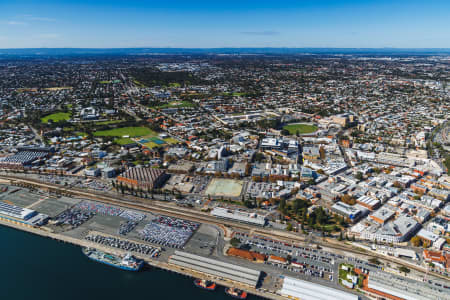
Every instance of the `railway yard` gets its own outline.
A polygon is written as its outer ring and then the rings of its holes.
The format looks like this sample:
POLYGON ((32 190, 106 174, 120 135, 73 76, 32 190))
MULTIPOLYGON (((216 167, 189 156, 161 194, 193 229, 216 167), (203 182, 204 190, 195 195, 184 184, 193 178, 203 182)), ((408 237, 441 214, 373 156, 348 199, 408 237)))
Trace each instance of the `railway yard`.
POLYGON ((179 208, 168 209, 158 208, 155 202, 151 209, 144 205, 123 203, 113 200, 108 203, 91 198, 58 196, 35 188, 31 189, 5 184, 7 191, 0 194, 0 199, 12 205, 37 209, 41 208, 51 219, 44 229, 78 241, 85 241, 112 251, 126 251, 142 257, 146 260, 159 264, 166 264, 178 250, 214 259, 220 262, 236 264, 243 267, 260 270, 264 273, 255 290, 275 299, 280 296, 276 293, 281 287, 281 279, 287 276, 298 278, 332 288, 346 290, 338 282, 339 267, 342 263, 353 264, 362 269, 373 272, 383 272, 382 267, 370 263, 358 251, 350 252, 343 249, 321 247, 303 242, 301 238, 297 240, 290 239, 282 234, 267 236, 264 229, 241 224, 235 224, 222 220, 215 221, 205 215, 199 214, 195 217, 179 208), (268 257, 287 257, 290 263, 279 263, 269 259, 259 264, 226 254, 231 237, 240 239, 241 248, 260 253, 268 257))

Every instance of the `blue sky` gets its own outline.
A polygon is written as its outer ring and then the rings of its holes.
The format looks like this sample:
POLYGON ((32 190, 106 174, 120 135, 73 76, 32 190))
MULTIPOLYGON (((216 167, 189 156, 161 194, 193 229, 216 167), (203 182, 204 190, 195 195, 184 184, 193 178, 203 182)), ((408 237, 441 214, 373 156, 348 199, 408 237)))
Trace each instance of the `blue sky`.
POLYGON ((79 0, 75 1, 63 0, 54 1, 46 0, 23 1, 13 0, 0 0, 0 48, 69 47, 105 48, 112 47, 186 47, 190 48, 219 47, 351 47, 362 48, 369 47, 424 48, 450 48, 450 0, 436 0, 377 0, 343 0, 337 1, 305 0, 246 0, 208 1, 186 0, 147 1, 127 0, 79 0))

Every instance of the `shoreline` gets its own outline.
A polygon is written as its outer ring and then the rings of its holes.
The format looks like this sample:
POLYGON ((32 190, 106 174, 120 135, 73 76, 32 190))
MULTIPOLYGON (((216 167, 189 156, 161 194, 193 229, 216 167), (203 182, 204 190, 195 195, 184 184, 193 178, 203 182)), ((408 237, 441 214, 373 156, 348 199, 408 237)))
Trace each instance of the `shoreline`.
MULTIPOLYGON (((152 260, 148 257, 133 252, 132 254, 137 258, 142 259, 148 265, 162 270, 176 273, 180 275, 196 278, 210 280, 224 287, 230 287, 245 290, 247 293, 268 299, 279 300, 284 300, 286 298, 271 292, 257 290, 241 284, 213 277, 209 275, 190 270, 173 265, 166 262, 152 260)), ((45 230, 12 223, 4 220, 0 220, 0 225, 9 227, 18 230, 43 237, 44 238, 48 238, 81 247, 92 247, 111 254, 123 256, 128 252, 126 251, 109 247, 88 241, 83 239, 79 239, 56 233, 50 232, 45 230)))

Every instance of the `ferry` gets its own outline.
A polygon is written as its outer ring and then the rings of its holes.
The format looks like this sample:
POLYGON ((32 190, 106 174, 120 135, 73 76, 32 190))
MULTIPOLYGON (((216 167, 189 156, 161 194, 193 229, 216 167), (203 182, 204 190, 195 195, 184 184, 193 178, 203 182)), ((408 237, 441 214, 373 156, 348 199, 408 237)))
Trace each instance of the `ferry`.
POLYGON ((197 279, 194 282, 194 284, 198 287, 208 290, 213 291, 216 289, 216 284, 213 282, 205 280, 197 279))
POLYGON ((83 247, 82 251, 88 258, 101 263, 118 268, 123 270, 132 271, 139 271, 143 267, 144 263, 142 260, 137 259, 128 253, 122 258, 111 254, 105 253, 96 249, 83 247))
POLYGON ((247 292, 234 288, 226 288, 225 291, 226 294, 234 298, 239 299, 246 299, 247 297, 247 292))

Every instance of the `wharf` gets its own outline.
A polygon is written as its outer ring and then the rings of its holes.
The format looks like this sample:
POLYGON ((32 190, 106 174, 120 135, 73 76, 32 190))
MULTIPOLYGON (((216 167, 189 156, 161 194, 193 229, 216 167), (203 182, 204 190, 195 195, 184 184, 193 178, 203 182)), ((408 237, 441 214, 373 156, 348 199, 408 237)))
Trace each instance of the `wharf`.
MULTIPOLYGON (((168 271, 177 273, 186 276, 214 281, 221 286, 238 288, 255 295, 269 299, 280 300, 284 300, 286 298, 276 294, 274 292, 264 291, 223 279, 211 276, 207 274, 201 273, 161 261, 157 261, 147 256, 137 253, 133 253, 134 257, 144 260, 148 265, 168 271)), ((19 230, 64 242, 83 247, 92 247, 111 254, 121 256, 125 255, 127 252, 123 250, 106 246, 86 240, 72 237, 56 233, 41 229, 20 225, 5 221, 0 220, 0 225, 7 226, 19 230)))

